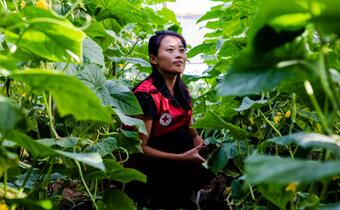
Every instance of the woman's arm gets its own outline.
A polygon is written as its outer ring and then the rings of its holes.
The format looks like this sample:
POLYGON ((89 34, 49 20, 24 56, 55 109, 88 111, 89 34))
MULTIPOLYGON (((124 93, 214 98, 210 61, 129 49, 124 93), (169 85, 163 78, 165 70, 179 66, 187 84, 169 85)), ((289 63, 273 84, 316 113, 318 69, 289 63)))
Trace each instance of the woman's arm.
POLYGON ((142 148, 145 154, 145 155, 156 158, 180 161, 186 161, 202 163, 206 161, 205 159, 201 157, 198 153, 198 151, 202 148, 203 144, 198 144, 192 149, 184 153, 179 154, 160 151, 147 145, 149 138, 149 134, 151 133, 152 125, 153 121, 151 117, 144 116, 139 117, 144 121, 148 135, 147 135, 140 133, 140 138, 142 141, 142 148))

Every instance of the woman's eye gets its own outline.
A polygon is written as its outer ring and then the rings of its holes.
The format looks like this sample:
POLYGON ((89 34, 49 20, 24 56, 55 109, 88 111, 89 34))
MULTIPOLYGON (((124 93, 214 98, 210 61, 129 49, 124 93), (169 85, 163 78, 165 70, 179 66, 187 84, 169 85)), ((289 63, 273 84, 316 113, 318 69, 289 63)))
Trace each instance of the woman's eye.
POLYGON ((180 49, 180 52, 185 53, 187 51, 184 49, 180 49))
POLYGON ((174 50, 172 49, 167 49, 167 51, 172 52, 174 50))

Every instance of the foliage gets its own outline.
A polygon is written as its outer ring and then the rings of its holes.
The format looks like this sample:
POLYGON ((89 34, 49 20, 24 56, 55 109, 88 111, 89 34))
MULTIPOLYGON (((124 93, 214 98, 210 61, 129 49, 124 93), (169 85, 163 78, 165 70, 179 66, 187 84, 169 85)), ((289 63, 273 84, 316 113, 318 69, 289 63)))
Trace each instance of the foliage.
POLYGON ((111 189, 105 184, 108 180, 123 185, 132 181, 146 182, 146 176, 134 169, 124 168, 124 163, 128 158, 130 153, 140 152, 140 143, 137 132, 122 129, 123 125, 134 126, 141 132, 146 133, 143 121, 130 117, 143 113, 130 88, 146 73, 150 72, 146 44, 147 38, 156 30, 172 28, 180 28, 173 12, 164 7, 157 15, 151 7, 152 1, 130 1, 126 0, 112 1, 61 1, 57 0, 49 1, 9 1, 1 0, 0 13, 0 126, 0 175, 2 184, 0 188, 1 205, 7 205, 10 209, 21 208, 49 209, 56 208, 71 198, 67 196, 80 196, 81 200, 85 201, 84 205, 90 201, 94 209, 135 209, 135 204, 124 192, 124 186, 111 189), (65 190, 69 192, 74 184, 79 188, 71 191, 71 195, 64 194, 65 190))
MULTIPOLYGON (((65 204, 71 199, 62 192, 69 192, 95 209, 136 209, 135 203, 124 193, 124 185, 132 181, 146 182, 146 178, 141 172, 123 166, 131 154, 141 151, 138 132, 146 132, 143 122, 133 117, 143 112, 130 89, 150 71, 146 43, 148 38, 155 30, 168 29, 180 31, 180 27, 173 12, 165 7, 158 11, 151 8, 152 4, 168 2, 163 0, 92 0, 12 1, 0 0, 0 198, 0 207, 17 208, 52 209, 65 204), (137 131, 125 130, 123 125, 134 126, 137 131)), ((190 49, 188 53, 189 58, 199 55, 209 67, 202 75, 184 76, 186 82, 197 86, 198 92, 193 94, 195 127, 200 131, 207 144, 213 148, 207 159, 207 165, 215 174, 222 173, 229 178, 223 196, 227 207, 237 209, 339 209, 339 190, 340 74, 339 14, 340 4, 337 0, 224 0, 197 20, 210 30, 206 35, 203 43, 190 49)))
POLYGON ((339 34, 337 21, 340 16, 334 11, 340 8, 338 1, 307 0, 303 1, 292 0, 284 1, 261 0, 263 1, 237 0, 229 1, 214 7, 199 19, 198 22, 206 21, 206 27, 213 30, 206 34, 204 43, 190 50, 188 56, 200 55, 209 66, 208 70, 201 77, 211 89, 201 91, 195 101, 196 106, 204 107, 196 116, 197 120, 194 126, 202 129, 207 143, 216 146, 216 150, 210 155, 208 163, 214 171, 226 174, 235 183, 243 184, 243 193, 234 196, 241 189, 232 184, 230 193, 226 197, 226 205, 232 206, 236 209, 255 208, 305 209, 334 208, 338 206, 338 188, 339 140, 340 104, 338 74, 339 76, 339 34), (228 106, 235 111, 230 113, 226 108, 218 109, 215 105, 223 104, 224 100, 234 100, 239 102, 228 106), (249 134, 240 137, 240 132, 249 134), (233 144, 239 146, 233 149, 233 144), (233 125, 236 129, 228 125, 233 125))

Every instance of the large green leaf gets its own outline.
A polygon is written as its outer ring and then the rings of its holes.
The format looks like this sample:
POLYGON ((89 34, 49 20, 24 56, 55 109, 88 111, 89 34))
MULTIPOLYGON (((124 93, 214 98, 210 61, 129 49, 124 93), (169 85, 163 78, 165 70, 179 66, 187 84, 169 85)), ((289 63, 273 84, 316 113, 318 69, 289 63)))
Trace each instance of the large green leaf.
POLYGON ((123 124, 129 126, 135 126, 138 130, 138 131, 147 135, 146 127, 145 126, 144 121, 143 121, 139 119, 130 117, 126 115, 119 110, 118 109, 114 109, 115 112, 123 124))
POLYGON ((276 205, 282 209, 286 209, 286 205, 289 201, 293 199, 295 195, 294 194, 293 192, 285 190, 286 186, 277 184, 270 183, 272 184, 262 184, 258 186, 257 187, 257 188, 265 198, 269 200, 276 205))
POLYGON ((219 148, 212 153, 208 160, 208 164, 212 171, 217 174, 217 173, 222 171, 223 169, 227 164, 230 159, 232 159, 243 152, 245 148, 245 145, 241 142, 233 141, 235 142, 227 142, 222 145, 223 146, 219 148))
POLYGON ((125 114, 130 115, 138 115, 143 113, 138 101, 130 89, 119 81, 117 80, 108 80, 106 83, 106 87, 108 90, 111 97, 111 105, 117 108, 125 114))
POLYGON ((22 199, 16 198, 12 199, 5 199, 7 204, 10 205, 23 207, 27 207, 28 209, 45 210, 43 209, 48 210, 53 209, 53 204, 51 200, 33 200, 25 198, 22 199))
POLYGON ((93 0, 91 1, 87 0, 86 3, 93 12, 96 12, 96 19, 99 21, 110 18, 114 18, 120 25, 124 25, 128 23, 140 23, 142 24, 146 22, 157 22, 162 23, 161 19, 155 15, 154 15, 150 14, 150 10, 138 8, 131 4, 125 0, 112 0, 108 1, 104 0, 93 0), (151 19, 151 15, 153 19, 151 19))
POLYGON ((88 147, 83 151, 86 152, 97 152, 103 157, 107 155, 112 153, 113 150, 117 149, 117 143, 116 139, 112 137, 107 137, 109 138, 100 139, 102 140, 98 143, 88 147))
POLYGON ((13 57, 5 55, 0 54, 0 67, 4 68, 8 70, 14 70, 16 67, 16 65, 15 65, 17 61, 13 57))
POLYGON ((102 66, 105 66, 103 51, 102 49, 96 42, 89 38, 87 38, 83 40, 83 57, 85 62, 93 63, 98 64, 102 66))
POLYGON ((130 198, 124 193, 117 188, 111 188, 111 189, 106 192, 105 191, 103 202, 98 202, 98 206, 100 206, 100 209, 103 210, 112 210, 116 209, 123 210, 135 210, 136 208, 132 199, 130 198))
POLYGON ((340 8, 340 2, 336 0, 330 0, 326 1, 320 0, 314 0, 312 8, 312 12, 314 13, 312 20, 323 33, 336 33, 338 36, 340 33, 340 25, 338 19, 339 21, 340 16, 339 12, 338 12, 340 8))
POLYGON ((130 168, 125 168, 119 163, 116 160, 112 159, 104 159, 104 163, 105 165, 106 171, 94 171, 87 174, 86 179, 93 180, 98 179, 102 180, 103 179, 109 179, 117 181, 124 183, 127 183, 135 180, 141 182, 145 183, 146 181, 146 176, 140 172, 134 169, 130 168))
POLYGON ((113 136, 117 139, 118 146, 127 149, 130 154, 135 153, 139 153, 143 152, 141 146, 141 141, 139 138, 139 133, 135 131, 130 131, 120 129, 121 133, 118 133, 113 136))
POLYGON ((93 120, 105 122, 111 122, 111 117, 105 107, 103 107, 97 97, 83 84, 76 78, 65 74, 58 73, 54 73, 50 71, 44 70, 37 70, 21 71, 17 71, 11 74, 11 76, 18 80, 23 81, 30 85, 33 88, 48 91, 52 94, 53 97, 56 102, 59 113, 63 116, 68 115, 72 115, 78 120, 93 120))
POLYGON ((188 58, 194 57, 195 56, 201 53, 208 54, 215 54, 216 50, 216 42, 211 42, 209 43, 204 43, 196 46, 190 50, 187 54, 188 58))
POLYGON ((125 57, 109 57, 109 59, 115 62, 126 61, 133 64, 137 64, 143 67, 151 67, 150 63, 141 58, 125 57))
POLYGON ((89 64, 91 65, 86 65, 84 69, 78 72, 77 77, 88 87, 94 92, 104 105, 111 105, 111 98, 107 88, 105 87, 106 81, 105 75, 104 74, 102 70, 98 65, 94 64, 89 64))
POLYGON ((247 71, 243 71, 233 70, 228 72, 223 80, 220 81, 216 87, 218 95, 225 96, 242 96, 250 94, 260 93, 262 91, 267 91, 280 86, 284 89, 289 87, 284 83, 295 84, 300 83, 308 78, 312 75, 308 75, 309 70, 306 66, 299 63, 292 63, 281 67, 279 63, 276 67, 269 68, 265 68, 260 70, 247 71))
POLYGON ((27 150, 32 153, 33 156, 37 157, 58 156, 60 155, 77 161, 82 162, 90 166, 97 168, 101 170, 105 170, 105 165, 104 167, 103 161, 101 157, 98 153, 74 153, 53 149, 39 142, 32 139, 28 136, 22 133, 16 131, 12 131, 6 135, 6 139, 7 139, 14 142, 23 147, 27 150))
POLYGON ((21 47, 41 57, 54 61, 78 62, 77 63, 82 62, 82 41, 85 37, 85 33, 71 24, 67 19, 63 19, 51 13, 52 12, 36 8, 30 7, 25 9, 25 24, 27 24, 25 30, 20 34, 20 39, 16 40, 19 36, 14 38, 10 33, 6 33, 11 40, 17 42, 19 47, 21 47))
POLYGON ((276 157, 272 156, 260 155, 253 155, 248 158, 246 162, 246 166, 247 180, 250 182, 255 184, 268 183, 288 184, 294 182, 310 182, 323 179, 332 177, 340 174, 340 161, 329 161, 321 162, 317 161, 301 160, 293 160, 276 157))
POLYGON ((13 104, 10 100, 10 99, 0 95, 0 130, 1 132, 6 131, 13 129, 18 122, 24 118, 23 114, 18 107, 13 104))
POLYGON ((226 122, 218 115, 212 112, 207 112, 204 116, 203 118, 197 120, 193 125, 194 128, 213 129, 211 130, 220 129, 229 129, 231 133, 235 138, 240 139, 245 138, 250 135, 249 134, 246 130, 240 128, 230 123, 226 122))
POLYGON ((235 110, 239 112, 244 111, 253 107, 254 108, 258 108, 264 106, 266 103, 267 105, 268 100, 264 100, 262 99, 254 101, 247 97, 244 97, 242 101, 242 105, 241 103, 240 107, 236 108, 235 110))
POLYGON ((45 145, 49 147, 56 145, 63 148, 74 148, 78 143, 80 139, 81 138, 73 137, 63 137, 65 138, 58 139, 52 138, 48 138, 37 140, 37 142, 38 142, 45 145))
POLYGON ((291 143, 295 143, 304 148, 316 148, 314 147, 323 148, 333 152, 339 159, 340 155, 340 136, 336 135, 332 136, 328 136, 316 133, 310 133, 298 132, 300 133, 295 133, 293 134, 280 137, 277 137, 269 139, 262 143, 260 147, 265 147, 273 143, 280 145, 287 145, 291 143))

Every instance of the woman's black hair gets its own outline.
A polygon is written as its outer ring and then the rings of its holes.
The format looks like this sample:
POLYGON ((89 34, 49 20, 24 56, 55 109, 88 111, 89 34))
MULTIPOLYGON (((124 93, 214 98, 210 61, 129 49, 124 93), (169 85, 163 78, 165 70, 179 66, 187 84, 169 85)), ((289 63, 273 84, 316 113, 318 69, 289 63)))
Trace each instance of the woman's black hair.
MULTIPOLYGON (((162 40, 167 36, 172 36, 176 37, 180 39, 184 48, 186 49, 187 44, 183 36, 173 31, 167 30, 162 30, 164 31, 159 31, 155 32, 155 35, 151 36, 149 40, 148 47, 148 52, 150 57, 150 55, 157 56, 158 54, 158 50, 160 46, 162 40)), ((181 76, 177 76, 176 80, 175 89, 176 96, 180 101, 180 103, 185 106, 184 107, 185 109, 189 109, 190 107, 189 105, 191 101, 191 97, 188 91, 186 86, 180 77, 181 76)), ((152 74, 159 74, 157 69, 155 65, 151 64, 152 66, 152 74)))

